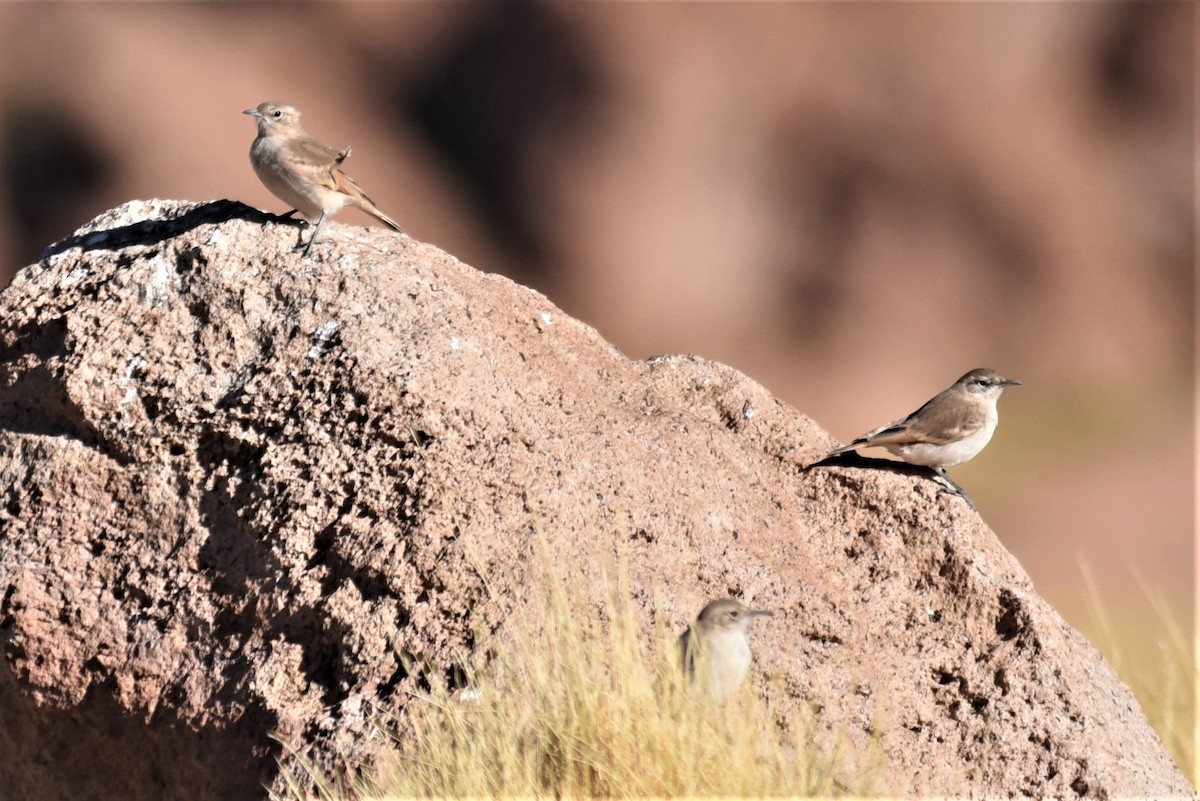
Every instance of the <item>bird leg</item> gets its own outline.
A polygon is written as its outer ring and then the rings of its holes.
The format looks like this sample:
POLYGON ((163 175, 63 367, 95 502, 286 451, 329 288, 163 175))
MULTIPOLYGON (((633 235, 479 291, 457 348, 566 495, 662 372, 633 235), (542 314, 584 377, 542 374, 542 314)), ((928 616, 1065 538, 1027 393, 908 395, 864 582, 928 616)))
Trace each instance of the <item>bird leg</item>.
POLYGON ((962 487, 950 477, 944 468, 931 468, 935 482, 942 484, 942 489, 939 490, 939 494, 944 493, 948 494, 952 493, 962 498, 967 504, 972 511, 976 510, 974 502, 962 487))
POLYGON ((309 255, 312 246, 327 215, 327 212, 323 212, 317 222, 313 232, 307 244, 304 248, 302 256, 307 259, 309 255))

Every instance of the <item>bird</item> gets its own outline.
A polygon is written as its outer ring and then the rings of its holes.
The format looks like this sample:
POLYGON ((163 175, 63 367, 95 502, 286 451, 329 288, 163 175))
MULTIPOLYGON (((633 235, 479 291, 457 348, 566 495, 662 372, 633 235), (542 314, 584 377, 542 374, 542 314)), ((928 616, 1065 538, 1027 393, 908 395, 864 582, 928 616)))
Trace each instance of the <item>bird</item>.
POLYGON ((944 469, 971 460, 990 442, 998 422, 997 402, 1007 387, 1022 384, 1019 380, 1004 377, 992 369, 979 368, 970 371, 908 416, 864 434, 847 445, 835 448, 810 466, 817 466, 840 454, 865 447, 882 447, 909 464, 927 467, 947 483, 973 507, 973 503, 959 485, 950 478, 944 469))
POLYGON ((307 258, 325 220, 347 205, 355 206, 397 232, 401 231, 399 225, 380 210, 355 182, 340 169, 340 165, 350 154, 351 148, 338 151, 321 143, 309 135, 300 125, 301 114, 295 107, 278 101, 264 101, 256 107, 241 112, 256 118, 258 133, 250 148, 250 159, 256 175, 271 193, 291 206, 315 227, 303 251, 303 256, 307 258))
POLYGON ((772 611, 748 608, 734 598, 725 598, 711 601, 702 609, 694 623, 678 639, 678 650, 683 670, 692 692, 720 706, 741 686, 749 669, 751 656, 747 633, 748 625, 757 617, 772 616, 772 611))

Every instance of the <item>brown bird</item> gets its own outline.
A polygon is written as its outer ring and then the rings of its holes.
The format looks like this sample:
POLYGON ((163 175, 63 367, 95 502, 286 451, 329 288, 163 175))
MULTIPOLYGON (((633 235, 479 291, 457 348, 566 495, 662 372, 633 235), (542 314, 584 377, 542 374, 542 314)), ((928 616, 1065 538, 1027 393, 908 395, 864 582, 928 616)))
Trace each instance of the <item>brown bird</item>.
POLYGON ((350 153, 350 148, 337 151, 315 140, 300 126, 300 112, 292 106, 276 101, 267 101, 242 113, 256 117, 258 133, 250 148, 250 160, 257 176, 267 189, 278 198, 291 205, 310 223, 315 222, 315 228, 302 254, 307 257, 325 219, 347 205, 356 206, 397 232, 401 230, 397 223, 382 212, 354 181, 341 170, 340 166, 350 153))
POLYGON ((678 647, 682 665, 692 690, 718 705, 722 704, 744 681, 751 662, 751 654, 746 630, 754 618, 774 614, 766 610, 749 609, 736 600, 727 598, 712 601, 703 608, 694 624, 678 638, 678 647))
POLYGON ((907 417, 868 432, 846 445, 832 450, 814 464, 819 464, 836 455, 865 447, 883 447, 907 463, 931 468, 973 507, 969 497, 945 472, 945 468, 962 463, 976 456, 990 441, 998 423, 997 401, 1007 387, 1022 384, 1017 380, 1003 377, 991 369, 980 368, 970 371, 907 417))

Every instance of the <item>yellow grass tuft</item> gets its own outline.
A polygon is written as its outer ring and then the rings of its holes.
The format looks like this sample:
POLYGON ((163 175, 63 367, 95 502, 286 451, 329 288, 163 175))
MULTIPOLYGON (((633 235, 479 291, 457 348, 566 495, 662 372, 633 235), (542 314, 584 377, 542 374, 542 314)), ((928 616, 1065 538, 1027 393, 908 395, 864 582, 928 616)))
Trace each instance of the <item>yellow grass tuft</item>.
POLYGON ((827 763, 814 757, 797 735, 784 734, 769 705, 750 684, 721 709, 697 701, 688 691, 675 657, 675 635, 660 624, 648 633, 638 624, 625 587, 616 587, 600 610, 573 597, 551 575, 537 627, 518 611, 508 638, 514 644, 477 670, 467 690, 454 692, 439 683, 409 704, 408 726, 358 791, 362 799, 426 796, 563 796, 615 798, 667 796, 831 795, 835 790, 827 763))
POLYGON ((1195 645, 1186 633, 1189 627, 1180 621, 1180 615, 1161 593, 1139 579, 1143 597, 1136 602, 1122 603, 1103 594, 1087 564, 1081 564, 1085 591, 1086 615, 1079 629, 1092 642, 1135 695, 1148 721, 1161 738, 1168 752, 1195 787, 1200 780, 1200 768, 1197 764, 1196 742, 1198 736, 1196 711, 1200 674, 1195 645), (1148 605, 1149 613, 1141 608, 1142 602, 1148 605))
MULTIPOLYGON (((599 603, 566 586, 547 558, 538 597, 513 612, 502 639, 481 640, 490 657, 469 667, 466 687, 448 687, 439 676, 429 675, 429 689, 413 693, 399 724, 373 764, 351 777, 324 778, 307 763, 308 781, 291 780, 288 798, 314 797, 302 788, 311 783, 322 801, 375 800, 421 797, 708 797, 869 795, 882 789, 873 778, 886 772, 882 759, 822 752, 808 740, 807 721, 781 716, 770 699, 783 697, 782 687, 758 687, 752 680, 723 708, 700 702, 689 691, 677 661, 676 636, 661 619, 648 628, 640 624, 621 570, 599 603), (854 776, 851 787, 834 779, 836 765, 838 777, 854 776)), ((1168 608, 1147 591, 1158 618, 1154 646, 1136 645, 1128 626, 1117 623, 1085 570, 1091 614, 1083 629, 1136 694, 1145 713, 1184 772, 1196 783, 1194 697, 1197 672, 1190 641, 1168 608)))

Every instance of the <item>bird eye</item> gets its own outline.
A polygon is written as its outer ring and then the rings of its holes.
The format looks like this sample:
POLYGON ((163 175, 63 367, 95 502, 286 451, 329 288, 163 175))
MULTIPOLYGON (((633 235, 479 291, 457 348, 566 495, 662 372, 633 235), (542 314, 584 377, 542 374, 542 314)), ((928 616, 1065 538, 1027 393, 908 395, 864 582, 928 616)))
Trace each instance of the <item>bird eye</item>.
POLYGON ((273 115, 276 119, 281 118, 282 114, 281 110, 276 110, 273 114, 273 115))

